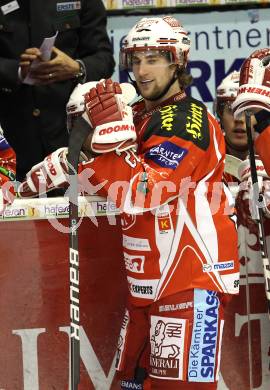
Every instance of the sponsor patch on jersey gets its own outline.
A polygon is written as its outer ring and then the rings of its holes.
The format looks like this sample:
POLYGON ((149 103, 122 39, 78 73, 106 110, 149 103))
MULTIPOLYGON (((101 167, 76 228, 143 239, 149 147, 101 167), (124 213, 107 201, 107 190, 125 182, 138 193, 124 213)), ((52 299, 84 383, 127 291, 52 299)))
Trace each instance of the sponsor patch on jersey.
POLYGON ((149 251, 151 250, 150 246, 149 241, 148 239, 140 238, 136 238, 125 235, 123 235, 123 247, 130 250, 145 251, 149 251))
POLYGON ((165 232, 171 229, 171 225, 170 218, 168 217, 158 217, 158 221, 159 229, 160 232, 165 232))
POLYGON ((188 302, 183 302, 174 304, 160 305, 159 308, 159 312, 169 312, 173 311, 186 310, 190 308, 193 308, 193 302, 191 301, 186 301, 188 302))
POLYGON ((152 299, 155 297, 157 286, 159 279, 153 279, 149 280, 149 279, 145 280, 132 278, 128 276, 127 279, 130 292, 132 296, 137 298, 152 299))
POLYGON ((128 271, 136 273, 143 273, 144 271, 144 266, 145 256, 133 255, 127 254, 129 253, 124 252, 124 256, 125 266, 128 271))
POLYGON ((154 161, 158 165, 162 167, 171 169, 175 170, 178 166, 181 160, 185 157, 188 152, 187 149, 182 148, 168 141, 166 141, 156 146, 151 148, 145 155, 146 159, 154 161))
POLYGON ((175 318, 155 316, 151 316, 150 342, 151 346, 150 362, 149 375, 152 377, 166 379, 182 380, 185 378, 184 361, 184 356, 186 352, 186 345, 185 341, 186 327, 188 320, 175 318))
POLYGON ((204 104, 195 99, 190 97, 186 97, 179 102, 175 102, 173 104, 161 107, 159 110, 153 113, 151 118, 144 133, 143 140, 145 141, 154 135, 168 138, 174 136, 176 136, 180 138, 191 142, 199 148, 203 150, 207 150, 210 141, 209 126, 209 122, 206 108, 204 104))
POLYGON ((137 382, 133 380, 122 380, 120 383, 121 389, 125 390, 128 389, 139 390, 143 390, 143 386, 142 384, 137 382))
POLYGON ((216 263, 212 264, 204 264, 203 267, 203 272, 207 272, 222 271, 234 269, 234 262, 232 259, 231 261, 221 262, 216 263))
POLYGON ((81 8, 81 1, 72 1, 70 2, 60 2, 56 4, 57 12, 71 11, 76 10, 80 10, 81 8))
POLYGON ((199 289, 194 289, 194 319, 188 365, 188 381, 193 382, 215 382, 215 367, 218 360, 217 353, 217 348, 219 325, 218 317, 219 319, 219 299, 216 292, 199 289))

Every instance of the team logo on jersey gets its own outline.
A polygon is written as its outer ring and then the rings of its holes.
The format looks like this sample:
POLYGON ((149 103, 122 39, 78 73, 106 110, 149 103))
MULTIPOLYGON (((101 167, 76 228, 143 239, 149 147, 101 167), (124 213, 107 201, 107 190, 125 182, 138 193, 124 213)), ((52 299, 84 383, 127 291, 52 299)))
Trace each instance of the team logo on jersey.
POLYGON ((181 161, 186 155, 188 153, 187 149, 182 148, 168 141, 164 142, 151 148, 145 155, 146 159, 152 160, 158 165, 162 167, 167 168, 174 170, 176 169, 181 161))
POLYGON ((185 376, 183 364, 185 349, 185 332, 187 320, 175 318, 151 316, 150 345, 151 343, 150 366, 150 376, 153 377, 168 379, 176 379, 183 380, 185 376))
POLYGON ((219 327, 218 315, 219 305, 219 300, 216 292, 198 289, 194 289, 194 319, 189 357, 188 374, 188 381, 193 382, 215 382, 215 367, 218 360, 217 353, 217 346, 219 327))

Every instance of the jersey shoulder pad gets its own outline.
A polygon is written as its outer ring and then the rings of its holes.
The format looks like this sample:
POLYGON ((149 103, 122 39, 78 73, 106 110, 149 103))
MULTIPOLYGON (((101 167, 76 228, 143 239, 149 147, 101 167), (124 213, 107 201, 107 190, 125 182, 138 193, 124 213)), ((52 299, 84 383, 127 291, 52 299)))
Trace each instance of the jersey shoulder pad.
POLYGON ((162 107, 158 111, 154 112, 150 120, 149 120, 147 128, 144 134, 143 141, 145 141, 153 135, 164 137, 170 137, 175 136, 191 142, 201 149, 205 150, 208 148, 210 139, 209 132, 209 125, 206 105, 201 102, 191 97, 187 97, 184 99, 162 107))

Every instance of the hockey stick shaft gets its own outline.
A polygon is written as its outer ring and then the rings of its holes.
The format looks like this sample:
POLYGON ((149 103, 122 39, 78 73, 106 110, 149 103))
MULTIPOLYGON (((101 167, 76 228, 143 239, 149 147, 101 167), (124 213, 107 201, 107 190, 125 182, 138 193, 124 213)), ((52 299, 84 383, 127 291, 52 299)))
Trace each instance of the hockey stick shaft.
POLYGON ((79 256, 78 233, 78 166, 80 153, 83 143, 90 131, 89 125, 81 118, 79 118, 74 122, 74 126, 69 139, 68 155, 69 177, 69 229, 69 267, 70 289, 70 370, 71 390, 77 390, 80 380, 80 316, 79 293, 79 256))
POLYGON ((249 155, 251 175, 254 194, 255 195, 253 200, 255 204, 254 210, 256 210, 256 219, 258 224, 259 236, 260 249, 262 257, 264 275, 265 279, 265 286, 269 318, 270 316, 270 264, 269 260, 264 227, 264 222, 263 209, 258 205, 263 203, 263 195, 260 191, 258 181, 255 156, 253 143, 251 127, 251 114, 248 110, 245 113, 248 142, 249 155))

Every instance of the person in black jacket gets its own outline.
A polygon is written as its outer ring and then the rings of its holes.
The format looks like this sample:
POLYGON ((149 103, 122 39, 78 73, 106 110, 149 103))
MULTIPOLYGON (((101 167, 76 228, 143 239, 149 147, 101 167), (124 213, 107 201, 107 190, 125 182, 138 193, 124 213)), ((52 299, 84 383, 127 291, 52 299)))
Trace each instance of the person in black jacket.
POLYGON ((114 69, 114 62, 111 45, 106 30, 106 13, 102 0, 86 0, 66 2, 54 0, 19 0, 12 2, 5 0, 0 0, 0 122, 4 130, 6 138, 15 151, 17 158, 17 180, 22 180, 29 169, 44 158, 49 153, 62 146, 66 146, 68 141, 68 134, 66 128, 66 103, 77 82, 94 81, 110 77, 114 69), (39 50, 44 38, 54 36, 58 31, 50 59, 43 61, 39 50), (33 60, 39 60, 39 66, 34 71, 30 66, 33 60), (34 85, 25 84, 27 74, 34 80, 34 85))

